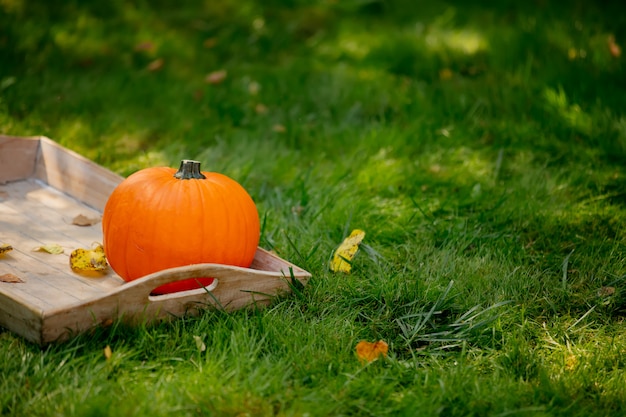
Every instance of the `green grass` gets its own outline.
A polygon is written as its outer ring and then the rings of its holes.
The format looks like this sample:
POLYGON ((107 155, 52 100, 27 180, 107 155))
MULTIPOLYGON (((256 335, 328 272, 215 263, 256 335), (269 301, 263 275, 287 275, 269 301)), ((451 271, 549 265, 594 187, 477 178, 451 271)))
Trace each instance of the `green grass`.
POLYGON ((261 244, 314 274, 308 286, 260 311, 210 312, 158 326, 129 328, 121 323, 42 349, 0 329, 0 413, 4 415, 234 415, 606 416, 626 414, 626 112, 626 55, 612 56, 608 42, 610 36, 626 48, 626 9, 619 1, 531 2, 326 1, 68 1, 0 0, 0 134, 45 135, 123 175, 151 165, 176 165, 181 158, 200 158, 205 169, 222 172, 241 182, 252 195, 265 222, 261 244), (368 233, 348 275, 330 273, 327 263, 334 249, 355 227, 368 233), (389 357, 363 366, 354 355, 358 340, 387 340, 389 357), (204 77, 216 70, 228 71, 223 83, 208 84, 204 77), (163 59, 160 70, 147 69, 156 59, 163 59), (114 352, 108 361, 102 351, 107 345, 114 352))

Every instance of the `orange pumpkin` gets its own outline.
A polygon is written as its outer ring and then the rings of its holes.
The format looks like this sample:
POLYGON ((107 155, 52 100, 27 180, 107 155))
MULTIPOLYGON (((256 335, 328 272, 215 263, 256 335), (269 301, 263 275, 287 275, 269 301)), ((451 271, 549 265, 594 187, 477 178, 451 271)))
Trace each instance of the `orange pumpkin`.
MULTIPOLYGON (((255 204, 244 188, 234 180, 222 174, 200 171, 200 162, 183 160, 178 171, 167 167, 148 168, 136 172, 120 183, 110 196, 103 212, 103 244, 108 262, 115 272, 125 280, 130 281, 163 269, 199 263, 215 263, 249 267, 254 258, 260 235, 259 217, 255 204)), ((213 278, 201 278, 166 284, 154 290, 155 294, 162 294, 209 286, 213 278)))

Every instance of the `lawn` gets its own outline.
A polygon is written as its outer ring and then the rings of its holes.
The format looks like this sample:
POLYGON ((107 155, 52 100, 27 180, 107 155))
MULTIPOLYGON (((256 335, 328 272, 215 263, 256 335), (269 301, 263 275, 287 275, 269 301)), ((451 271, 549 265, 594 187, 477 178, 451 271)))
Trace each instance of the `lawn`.
POLYGON ((306 288, 275 300, 268 308, 230 313, 213 310, 166 324, 132 327, 119 323, 42 349, 0 328, 0 414, 22 416, 212 415, 253 416, 399 415, 416 416, 609 416, 626 414, 626 8, 622 1, 519 1, 301 0, 238 1, 0 0, 0 135, 44 135, 124 176, 149 166, 177 166, 181 158, 199 159, 204 169, 223 173, 239 181, 253 197, 264 223, 260 245, 313 273, 306 288), (328 267, 333 251, 354 228, 367 232, 349 274, 331 272, 328 267), (361 363, 354 352, 360 340, 388 342, 388 356, 361 363))

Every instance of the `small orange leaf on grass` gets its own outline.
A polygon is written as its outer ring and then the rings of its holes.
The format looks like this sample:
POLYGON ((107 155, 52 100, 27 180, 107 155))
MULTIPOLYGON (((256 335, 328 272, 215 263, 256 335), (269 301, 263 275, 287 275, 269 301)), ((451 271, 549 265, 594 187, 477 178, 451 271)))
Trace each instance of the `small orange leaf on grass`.
POLYGON ((284 125, 280 124, 276 124, 272 126, 272 130, 277 133, 284 133, 286 132, 286 128, 284 125))
POLYGON ((616 58, 620 57, 621 55, 621 49, 619 45, 617 44, 613 35, 610 35, 608 39, 608 44, 609 50, 612 56, 616 58))
POLYGON ((356 353, 358 358, 360 362, 364 363, 368 363, 378 359, 381 356, 386 358, 388 351, 388 345, 384 340, 380 340, 375 342, 361 341, 356 345, 356 353))
POLYGON ((164 59, 160 58, 158 58, 149 63, 147 67, 147 70, 151 72, 155 72, 161 70, 164 65, 164 59))
POLYGON ((217 38, 208 38, 204 40, 203 45, 204 47, 208 49, 212 48, 217 45, 217 38))
POLYGON ((261 103, 257 103, 255 107, 255 112, 260 115, 267 114, 269 110, 268 107, 261 103))
POLYGON ((227 71, 225 70, 218 70, 220 71, 215 71, 208 74, 205 78, 205 82, 209 83, 214 85, 222 83, 226 78, 227 76, 227 71))
POLYGON ((351 233, 341 244, 337 249, 336 249, 330 264, 330 269, 334 272, 340 272, 349 273, 351 270, 351 261, 357 253, 359 246, 365 235, 364 231, 355 228, 351 233))

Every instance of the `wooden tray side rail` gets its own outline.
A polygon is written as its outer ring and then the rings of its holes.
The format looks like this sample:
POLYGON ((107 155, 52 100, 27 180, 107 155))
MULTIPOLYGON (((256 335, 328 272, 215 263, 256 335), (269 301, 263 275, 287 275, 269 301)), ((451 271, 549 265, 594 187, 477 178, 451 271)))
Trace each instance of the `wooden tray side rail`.
POLYGON ((291 291, 292 279, 296 279, 305 285, 311 275, 297 266, 287 263, 269 252, 259 248, 255 257, 262 262, 281 263, 282 269, 277 272, 257 270, 217 264, 198 264, 164 270, 127 283, 113 291, 95 299, 45 313, 45 324, 41 330, 41 340, 45 343, 64 340, 74 334, 80 333, 113 319, 119 319, 130 324, 145 323, 167 320, 186 315, 194 315, 204 308, 214 308, 233 311, 248 307, 265 306, 276 296, 291 291), (150 292, 162 284, 198 277, 212 277, 216 280, 211 287, 170 294, 153 296, 150 292))

